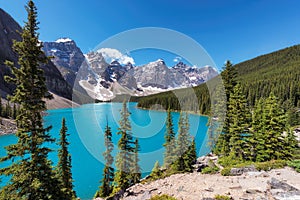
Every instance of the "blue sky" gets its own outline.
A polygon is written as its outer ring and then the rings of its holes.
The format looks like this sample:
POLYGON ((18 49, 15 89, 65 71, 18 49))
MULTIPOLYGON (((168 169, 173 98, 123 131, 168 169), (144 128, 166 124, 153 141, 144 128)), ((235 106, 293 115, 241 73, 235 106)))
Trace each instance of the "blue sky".
MULTIPOLYGON (((300 1, 296 0, 251 0, 225 0, 221 1, 205 0, 153 0, 149 1, 139 0, 79 0, 55 0, 47 1, 37 0, 36 2, 39 12, 40 30, 40 39, 44 41, 53 41, 61 37, 69 37, 75 40, 77 44, 85 53, 92 49, 104 40, 123 31, 135 28, 146 27, 161 27, 175 30, 187 35, 197 41, 205 49, 215 62, 218 67, 222 67, 225 60, 230 59, 234 64, 266 53, 296 44, 300 44, 300 1)), ((26 18, 26 13, 24 9, 25 0, 0 0, 0 7, 9 13, 21 24, 26 18)), ((147 60, 155 59, 155 53, 147 51, 148 56, 137 55, 136 64, 141 64, 147 60)), ((174 55, 167 55, 169 65, 174 55)))

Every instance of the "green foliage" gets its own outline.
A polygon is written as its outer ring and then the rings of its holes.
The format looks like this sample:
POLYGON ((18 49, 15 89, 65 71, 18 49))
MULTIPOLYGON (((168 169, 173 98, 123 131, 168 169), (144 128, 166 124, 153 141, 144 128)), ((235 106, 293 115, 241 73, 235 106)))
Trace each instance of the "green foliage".
POLYGON ((163 166, 166 168, 167 168, 175 161, 176 157, 176 143, 175 134, 173 126, 173 122, 171 112, 169 109, 167 113, 166 126, 165 138, 165 142, 163 145, 165 148, 164 158, 164 162, 163 166))
POLYGON ((139 148, 137 140, 134 141, 132 137, 130 119, 129 121, 130 112, 128 111, 126 101, 123 102, 123 107, 121 111, 121 118, 119 122, 118 134, 121 136, 118 142, 118 150, 119 150, 116 161, 116 166, 117 170, 115 174, 114 181, 114 188, 113 192, 117 192, 117 191, 126 189, 131 185, 135 183, 140 176, 140 169, 138 165, 138 156, 137 151, 138 153, 139 148), (136 171, 131 171, 134 169, 136 171))
POLYGON ((168 195, 164 194, 162 195, 158 195, 154 196, 149 200, 177 200, 177 199, 168 195))
POLYGON ((63 118, 62 121, 62 127, 60 131, 60 138, 58 143, 60 147, 58 151, 58 158, 59 158, 56 171, 57 171, 57 176, 61 183, 61 189, 65 195, 64 198, 66 200, 71 200, 76 198, 76 194, 74 190, 73 191, 74 185, 73 187, 72 170, 71 172, 72 167, 71 160, 71 156, 68 150, 69 143, 67 139, 68 136, 65 118, 63 118))
MULTIPOLYGON (((223 106, 222 111, 226 111, 225 114, 224 119, 224 123, 222 120, 223 129, 219 131, 221 133, 220 134, 217 141, 215 149, 213 149, 214 152, 219 155, 228 156, 231 151, 232 153, 232 149, 230 149, 230 145, 235 141, 233 139, 237 137, 230 138, 236 135, 238 138, 240 133, 232 134, 232 130, 230 130, 230 126, 236 122, 233 122, 232 115, 238 115, 234 109, 235 107, 234 103, 235 103, 233 99, 230 103, 230 100, 232 95, 238 96, 242 96, 241 95, 239 91, 240 88, 235 88, 236 84, 237 84, 236 79, 236 68, 232 65, 230 61, 227 61, 225 64, 224 70, 222 71, 221 76, 223 81, 225 92, 226 97, 227 98, 223 97, 223 100, 218 100, 223 103, 222 106, 223 106)), ((241 150, 236 153, 241 154, 241 150)), ((245 102, 241 102, 238 104, 242 104, 245 102)))
POLYGON ((160 178, 161 178, 162 172, 160 169, 160 165, 158 161, 156 161, 150 175, 151 177, 151 179, 156 180, 160 178))
POLYGON ((219 158, 218 163, 224 167, 226 167, 236 165, 242 162, 240 161, 242 160, 237 159, 231 155, 227 156, 224 156, 219 158))
POLYGON ((249 131, 251 119, 251 115, 244 96, 241 92, 241 88, 239 84, 234 87, 234 91, 230 94, 229 103, 228 116, 230 119, 229 130, 228 134, 230 138, 229 140, 230 154, 239 159, 245 159, 245 160, 250 158, 250 151, 251 147, 249 141, 250 135, 249 131))
POLYGON ((111 129, 108 124, 108 121, 105 129, 104 138, 106 150, 103 154, 105 162, 105 166, 103 170, 103 177, 101 181, 101 185, 99 191, 96 192, 95 197, 95 198, 100 197, 106 197, 110 195, 112 193, 113 189, 112 183, 114 179, 114 170, 112 166, 114 160, 112 155, 111 155, 114 146, 112 142, 112 134, 111 129))
POLYGON ((255 166, 257 170, 262 171, 260 170, 268 171, 272 169, 276 169, 285 167, 287 165, 287 161, 281 160, 270 160, 272 161, 260 162, 254 163, 254 167, 255 166))
POLYGON ((18 115, 19 109, 16 105, 14 102, 13 105, 8 101, 7 102, 5 105, 2 105, 2 100, 0 97, 0 117, 7 118, 16 119, 17 115, 18 115))
POLYGON ((140 149, 139 142, 138 144, 138 139, 136 139, 134 143, 135 146, 134 147, 133 164, 131 171, 132 171, 132 184, 135 184, 140 182, 141 176, 141 169, 139 165, 139 160, 138 153, 140 149))
POLYGON ((176 141, 175 154, 177 158, 173 164, 172 163, 172 168, 177 171, 182 171, 180 172, 188 171, 192 171, 192 167, 190 164, 189 159, 191 159, 188 153, 192 153, 193 152, 189 152, 189 149, 192 144, 191 143, 189 131, 189 127, 188 116, 186 113, 180 113, 180 115, 178 125, 178 133, 176 141))
POLYGON ((213 167, 209 166, 207 167, 205 167, 201 172, 201 173, 206 174, 214 174, 218 173, 220 169, 216 166, 211 166, 213 167))
POLYGON ((299 173, 300 173, 300 160, 293 160, 288 162, 288 166, 292 167, 293 168, 299 173))
MULTIPOLYGON (((288 100, 291 102, 292 107, 300 107, 300 45, 290 47, 268 54, 237 64, 233 66, 237 72, 237 79, 241 84, 243 94, 245 94, 248 103, 252 108, 260 98, 266 98, 270 95, 271 91, 279 98, 279 102, 282 103, 288 100)), ((179 101, 190 106, 184 110, 199 112, 202 114, 209 114, 211 105, 210 92, 212 91, 208 91, 207 85, 211 85, 215 80, 216 78, 209 81, 207 84, 205 83, 193 88, 194 93, 189 92, 185 89, 171 91, 140 98, 138 101, 138 107, 149 108, 156 104, 162 105, 165 108, 169 108, 173 110, 181 110, 178 100, 178 96, 185 97, 179 101), (198 100, 197 104, 194 102, 188 102, 195 100, 191 97, 196 94, 198 100)), ((229 74, 234 75, 234 73, 223 73, 222 78, 229 77, 229 74)), ((224 83, 227 91, 231 88, 224 83)), ((226 91, 227 96, 231 93, 226 91)))
POLYGON ((221 175, 224 176, 229 176, 231 171, 231 167, 226 167, 221 170, 221 175))
MULTIPOLYGON (((286 166, 287 166, 287 161, 283 160, 274 160, 263 162, 256 162, 246 161, 234 162, 234 160, 231 161, 233 161, 232 164, 229 164, 222 169, 221 171, 221 175, 225 176, 229 176, 231 175, 230 172, 232 168, 241 168, 250 166, 254 166, 257 170, 262 171, 260 170, 269 171, 272 169, 275 169, 282 168, 286 166)), ((230 160, 229 158, 226 159, 230 160)))
POLYGON ((48 133, 50 127, 44 129, 43 125, 42 112, 46 110, 44 99, 51 97, 47 95, 48 91, 45 84, 45 78, 40 65, 48 61, 47 60, 42 50, 42 45, 39 41, 37 32, 38 28, 37 15, 37 10, 32 0, 29 0, 26 8, 28 15, 28 21, 26 22, 21 35, 22 39, 20 42, 14 41, 13 48, 19 58, 18 63, 20 67, 18 68, 11 62, 5 62, 12 70, 13 77, 6 77, 6 80, 16 84, 16 89, 11 99, 12 102, 20 105, 20 110, 16 118, 18 129, 16 135, 18 139, 17 143, 6 147, 7 153, 5 157, 1 158, 1 162, 10 161, 12 164, 0 170, 1 175, 9 177, 9 181, 5 186, 1 188, 1 194, 4 195, 4 199, 47 199, 56 200, 64 199, 64 195, 59 186, 61 182, 55 177, 55 173, 48 158, 48 153, 52 150, 43 144, 54 141, 48 133))
POLYGON ((208 145, 211 150, 215 151, 214 153, 220 152, 222 150, 220 149, 216 150, 216 146, 218 139, 219 135, 223 132, 222 131, 226 114, 227 106, 225 90, 224 86, 220 83, 216 85, 216 89, 212 91, 211 96, 212 105, 210 116, 208 123, 208 129, 207 133, 208 137, 208 145))
POLYGON ((219 195, 219 194, 215 196, 214 199, 217 200, 232 200, 232 197, 223 195, 219 195))
POLYGON ((253 138, 254 144, 253 146, 255 154, 255 161, 265 161, 283 159, 289 159, 293 156, 293 152, 297 144, 294 136, 289 130, 287 123, 287 116, 284 112, 280 107, 277 99, 272 92, 269 97, 265 100, 260 100, 254 112, 253 123, 253 138), (285 137, 283 134, 285 131, 287 134, 285 137))

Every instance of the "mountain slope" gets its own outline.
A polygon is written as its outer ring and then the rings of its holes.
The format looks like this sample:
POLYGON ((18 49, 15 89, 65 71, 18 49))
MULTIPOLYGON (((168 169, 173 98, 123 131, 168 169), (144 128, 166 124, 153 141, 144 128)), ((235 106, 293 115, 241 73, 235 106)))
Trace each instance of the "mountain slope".
MULTIPOLYGON (((238 79, 241 83, 244 92, 251 107, 258 98, 269 96, 270 92, 272 91, 286 107, 300 107, 300 45, 290 47, 269 54, 263 55, 235 65, 238 73, 238 79)), ((177 98, 178 94, 184 97, 180 102, 187 102, 192 106, 186 110, 198 111, 203 114, 208 114, 209 112, 211 102, 209 96, 210 92, 207 87, 207 84, 202 84, 193 88, 194 93, 188 92, 185 89, 166 92, 141 98, 139 100, 138 107, 149 108, 153 105, 159 104, 166 108, 170 107, 171 109, 180 110, 180 104, 177 98), (191 96, 196 94, 198 102, 190 102, 191 96), (196 105, 198 108, 192 107, 196 105)), ((213 83, 216 79, 212 79, 209 83, 213 83)))
MULTIPOLYGON (((17 33, 22 31, 21 27, 18 24, 12 17, 0 8, 0 47, 1 45, 0 52, 0 96, 4 97, 8 94, 13 94, 14 86, 5 82, 3 77, 6 75, 10 75, 10 71, 8 67, 4 65, 5 60, 9 60, 17 64, 18 59, 17 55, 13 52, 12 48, 13 40, 21 41, 21 36, 17 33)), ((46 65, 40 66, 44 71, 45 76, 46 80, 46 83, 48 90, 60 96, 70 99, 72 98, 72 89, 69 85, 64 79, 59 71, 53 63, 50 60, 46 65)))
POLYGON ((203 68, 193 68, 185 65, 181 68, 175 66, 170 68, 165 65, 164 61, 160 59, 142 66, 134 66, 130 63, 123 65, 115 61, 110 64, 106 63, 100 52, 93 52, 86 55, 86 60, 83 64, 77 76, 80 85, 87 90, 90 96, 99 100, 110 100, 118 95, 127 94, 133 96, 144 96, 170 90, 177 88, 183 88, 190 87, 194 85, 198 85, 217 75, 217 71, 208 66, 203 68))
POLYGON ((72 40, 68 38, 61 38, 54 42, 44 42, 43 45, 43 49, 46 55, 52 57, 51 61, 52 61, 59 70, 63 76, 66 81, 72 86, 73 86, 76 77, 76 73, 77 73, 85 58, 82 52, 78 46, 76 45, 75 41, 72 40))

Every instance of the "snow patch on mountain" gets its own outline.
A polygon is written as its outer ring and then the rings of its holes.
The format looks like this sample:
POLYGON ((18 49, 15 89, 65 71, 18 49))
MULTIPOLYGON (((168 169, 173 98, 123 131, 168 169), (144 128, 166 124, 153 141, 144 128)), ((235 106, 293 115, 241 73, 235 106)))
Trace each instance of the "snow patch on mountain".
POLYGON ((122 54, 119 50, 110 48, 102 48, 96 51, 102 54, 102 55, 108 63, 112 63, 114 61, 118 61, 119 63, 124 65, 128 63, 135 64, 134 59, 128 55, 124 54, 122 54))
POLYGON ((61 38, 55 41, 57 43, 61 43, 72 42, 73 40, 69 38, 61 38))

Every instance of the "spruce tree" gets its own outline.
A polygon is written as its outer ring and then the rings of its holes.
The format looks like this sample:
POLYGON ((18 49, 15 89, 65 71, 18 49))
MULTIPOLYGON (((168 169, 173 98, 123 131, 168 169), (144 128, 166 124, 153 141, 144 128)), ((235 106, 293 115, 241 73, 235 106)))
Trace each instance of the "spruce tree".
POLYGON ((265 150, 265 134, 264 136, 265 130, 265 117, 263 114, 264 105, 264 101, 263 99, 259 99, 256 103, 253 111, 252 118, 252 129, 251 127, 252 137, 251 136, 250 141, 253 151, 252 149, 252 154, 251 156, 253 160, 262 161, 264 161, 265 160, 264 155, 260 153, 261 154, 257 155, 258 152, 264 152, 265 150))
POLYGON ((162 171, 160 169, 160 165, 158 161, 156 161, 150 175, 152 179, 153 178, 155 180, 159 178, 160 178, 161 174, 162 176, 162 171))
POLYGON ((216 145, 219 137, 222 132, 223 127, 226 113, 226 95, 224 91, 224 87, 221 85, 217 85, 215 89, 215 91, 212 95, 211 100, 211 111, 208 123, 208 132, 207 130, 208 138, 208 143, 207 143, 210 149, 211 150, 216 153, 220 152, 221 150, 216 148, 216 145))
POLYGON ((226 111, 227 111, 225 116, 223 128, 222 133, 218 138, 217 144, 216 145, 217 153, 222 156, 226 156, 229 155, 230 150, 229 146, 230 140, 229 129, 231 121, 230 116, 228 115, 230 111, 229 108, 229 102, 230 96, 233 92, 233 88, 237 85, 236 78, 237 74, 236 69, 232 64, 230 61, 226 61, 224 69, 221 74, 221 75, 225 89, 226 97, 226 111))
POLYGON ((173 122, 171 112, 169 108, 167 112, 166 127, 165 138, 165 142, 163 146, 165 147, 164 160, 164 164, 162 165, 166 168, 168 168, 176 159, 175 152, 176 154, 176 143, 175 134, 173 126, 173 122))
POLYGON ((119 122, 118 134, 121 136, 118 142, 118 149, 119 151, 116 160, 116 166, 117 170, 115 174, 114 181, 114 192, 121 190, 124 190, 129 187, 132 181, 132 174, 131 170, 133 166, 133 159, 134 149, 133 145, 134 143, 131 131, 131 124, 129 119, 130 113, 127 108, 127 104, 124 100, 123 105, 121 112, 121 118, 119 122))
POLYGON ((71 160, 71 156, 68 149, 69 144, 70 144, 67 139, 68 136, 65 118, 63 118, 62 121, 62 126, 60 132, 60 138, 58 143, 60 147, 58 151, 58 158, 59 158, 57 166, 57 174, 58 178, 61 182, 61 188, 65 196, 64 199, 67 200, 71 200, 75 198, 76 198, 76 194, 74 190, 73 189, 73 182, 71 168, 72 170, 71 160))
POLYGON ((16 119, 17 113, 17 108, 15 102, 13 105, 12 118, 15 119, 16 119))
POLYGON ((259 142, 257 149, 257 153, 256 160, 259 161, 266 161, 274 159, 286 159, 289 157, 285 157, 290 153, 286 152, 289 151, 289 145, 286 144, 287 138, 282 134, 288 130, 287 123, 287 116, 280 107, 277 99, 272 92, 269 97, 265 101, 263 105, 263 110, 260 123, 256 127, 255 131, 258 132, 254 134, 259 142), (262 130, 258 130, 259 127, 262 130))
POLYGON ((186 155, 190 145, 191 145, 190 135, 189 132, 189 128, 188 117, 186 113, 182 113, 181 111, 178 124, 178 133, 176 143, 176 158, 177 158, 172 167, 177 171, 185 171, 188 166, 185 165, 188 164, 188 156, 186 155))
POLYGON ((5 62, 11 68, 14 78, 9 77, 5 79, 16 83, 16 88, 14 94, 11 98, 11 101, 20 105, 20 111, 16 118, 18 129, 16 135, 18 139, 16 144, 10 145, 6 147, 7 153, 5 157, 1 158, 1 162, 10 161, 12 164, 1 169, 1 175, 7 176, 9 180, 5 186, 1 188, 1 193, 2 199, 22 199, 35 200, 39 199, 44 200, 60 200, 64 198, 59 187, 59 181, 55 178, 55 174, 48 158, 48 153, 52 150, 44 145, 45 143, 54 141, 47 132, 49 131, 50 127, 44 128, 43 123, 42 112, 46 110, 44 98, 48 98, 44 75, 42 70, 39 66, 47 61, 43 53, 41 44, 38 39, 38 33, 37 10, 32 0, 30 0, 26 7, 28 15, 28 21, 26 22, 21 35, 22 39, 20 42, 14 41, 13 47, 19 58, 18 63, 20 68, 15 67, 12 62, 5 62))
POLYGON ((141 178, 141 170, 139 164, 139 159, 138 152, 140 151, 140 147, 139 144, 138 139, 135 139, 134 150, 133 160, 132 175, 132 184, 139 183, 141 178))
POLYGON ((195 139, 193 139, 191 144, 188 149, 187 152, 184 157, 185 165, 185 171, 188 172, 192 172, 194 168, 193 166, 196 162, 197 158, 196 145, 195 139))
POLYGON ((108 121, 107 123, 104 135, 105 140, 105 144, 106 150, 103 154, 105 162, 105 166, 103 172, 103 177, 101 181, 101 183, 100 190, 96 193, 95 197, 106 197, 110 195, 112 193, 113 189, 112 183, 114 179, 114 169, 112 166, 114 159, 112 155, 113 148, 114 146, 112 142, 112 134, 111 129, 108 124, 108 121))
POLYGON ((234 92, 230 95, 229 104, 229 111, 228 116, 230 117, 231 121, 230 125, 229 130, 230 140, 229 147, 230 145, 230 154, 235 158, 243 160, 246 159, 250 160, 250 154, 251 148, 249 140, 250 136, 251 138, 250 131, 251 115, 245 97, 242 93, 240 84, 237 84, 234 88, 234 92))

